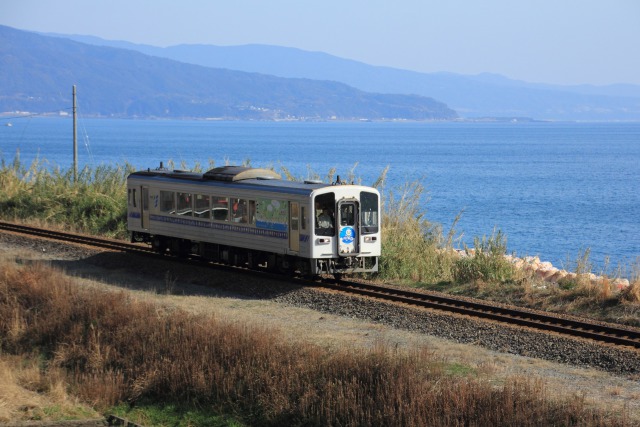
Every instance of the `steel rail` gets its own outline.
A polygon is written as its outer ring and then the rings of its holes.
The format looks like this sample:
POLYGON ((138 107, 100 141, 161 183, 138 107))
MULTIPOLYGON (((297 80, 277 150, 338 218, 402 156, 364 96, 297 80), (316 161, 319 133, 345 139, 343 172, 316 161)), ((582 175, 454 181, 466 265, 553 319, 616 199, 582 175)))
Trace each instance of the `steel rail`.
POLYGON ((550 314, 512 307, 497 306, 492 304, 436 294, 429 294, 363 283, 341 281, 336 283, 325 282, 320 285, 332 289, 375 298, 392 301, 466 315, 547 331, 551 331, 566 335, 575 336, 612 344, 640 349, 640 330, 619 325, 592 322, 587 320, 576 320, 550 314))
POLYGON ((42 229, 35 227, 4 222, 0 222, 0 230, 13 232, 35 236, 81 244, 119 251, 133 252, 147 254, 152 254, 156 252, 147 247, 113 239, 109 239, 83 235, 69 232, 42 229))

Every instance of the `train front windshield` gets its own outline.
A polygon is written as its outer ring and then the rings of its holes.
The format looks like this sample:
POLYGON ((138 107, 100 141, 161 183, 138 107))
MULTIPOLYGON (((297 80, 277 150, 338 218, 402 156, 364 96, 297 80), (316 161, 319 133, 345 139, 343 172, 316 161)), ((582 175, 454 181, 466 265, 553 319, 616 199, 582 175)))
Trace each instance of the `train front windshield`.
MULTIPOLYGON (((341 221, 347 221, 349 226, 359 226, 362 234, 373 234, 378 232, 380 227, 379 200, 379 196, 375 193, 363 191, 360 194, 359 213, 356 211, 358 204, 346 204, 342 206, 343 211, 340 212, 341 221), (359 224, 355 220, 359 219, 359 224)), ((334 193, 329 193, 320 195, 315 198, 315 234, 322 236, 332 236, 336 234, 335 213, 336 202, 334 193)))
POLYGON ((367 192, 361 192, 360 197, 361 234, 370 234, 377 233, 379 229, 379 213, 378 209, 379 205, 378 200, 378 194, 367 192))

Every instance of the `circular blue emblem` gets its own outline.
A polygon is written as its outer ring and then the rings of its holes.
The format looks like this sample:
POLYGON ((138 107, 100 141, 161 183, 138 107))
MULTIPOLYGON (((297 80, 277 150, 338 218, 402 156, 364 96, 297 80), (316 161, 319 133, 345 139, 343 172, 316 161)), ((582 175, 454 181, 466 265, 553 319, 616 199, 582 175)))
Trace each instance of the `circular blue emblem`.
POLYGON ((340 234, 339 236, 341 241, 345 244, 351 244, 354 242, 355 236, 355 231, 353 227, 345 227, 341 229, 340 234))

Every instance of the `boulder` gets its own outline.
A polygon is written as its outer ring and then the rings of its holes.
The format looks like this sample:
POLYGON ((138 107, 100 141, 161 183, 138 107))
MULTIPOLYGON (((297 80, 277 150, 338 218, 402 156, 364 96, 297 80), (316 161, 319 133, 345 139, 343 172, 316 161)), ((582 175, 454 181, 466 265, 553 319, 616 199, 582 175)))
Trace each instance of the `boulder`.
POLYGON ((620 290, 627 289, 630 285, 630 283, 628 279, 617 278, 612 281, 612 285, 615 289, 620 290))

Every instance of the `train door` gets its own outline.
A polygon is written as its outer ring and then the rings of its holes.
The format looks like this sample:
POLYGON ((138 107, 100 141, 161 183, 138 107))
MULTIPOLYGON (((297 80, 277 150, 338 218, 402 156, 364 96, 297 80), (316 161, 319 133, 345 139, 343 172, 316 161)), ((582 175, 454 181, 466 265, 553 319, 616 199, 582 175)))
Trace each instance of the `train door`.
POLYGON ((290 202, 289 207, 289 248, 291 252, 298 252, 299 250, 300 225, 299 214, 299 202, 290 202))
POLYGON ((340 256, 345 256, 357 254, 359 250, 358 245, 357 223, 358 218, 357 211, 357 202, 353 201, 342 201, 338 203, 338 215, 337 219, 338 233, 338 252, 340 256))
POLYGON ((148 228, 149 220, 149 188, 146 186, 141 186, 141 226, 144 230, 148 228))

